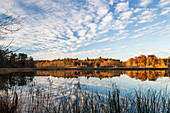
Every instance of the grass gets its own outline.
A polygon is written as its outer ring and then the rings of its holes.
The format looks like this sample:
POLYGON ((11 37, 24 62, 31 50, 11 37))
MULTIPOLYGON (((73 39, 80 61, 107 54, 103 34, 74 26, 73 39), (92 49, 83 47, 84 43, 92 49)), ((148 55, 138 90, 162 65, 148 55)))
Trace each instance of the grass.
POLYGON ((112 90, 108 91, 106 95, 102 95, 96 92, 90 92, 81 89, 81 85, 82 84, 78 83, 72 87, 69 88, 69 91, 63 90, 58 90, 57 92, 53 92, 52 87, 53 82, 49 79, 48 78, 49 83, 49 87, 45 88, 47 87, 42 85, 38 85, 35 83, 29 84, 27 88, 22 88, 18 89, 14 88, 10 89, 11 90, 7 89, 3 91, 1 89, 0 102, 0 112, 5 113, 12 113, 16 112, 21 113, 27 112, 36 113, 88 113, 170 113, 170 97, 169 93, 167 89, 157 91, 153 89, 147 89, 149 90, 141 91, 144 89, 138 88, 140 89, 135 89, 132 91, 122 94, 121 90, 115 85, 114 84, 112 90))

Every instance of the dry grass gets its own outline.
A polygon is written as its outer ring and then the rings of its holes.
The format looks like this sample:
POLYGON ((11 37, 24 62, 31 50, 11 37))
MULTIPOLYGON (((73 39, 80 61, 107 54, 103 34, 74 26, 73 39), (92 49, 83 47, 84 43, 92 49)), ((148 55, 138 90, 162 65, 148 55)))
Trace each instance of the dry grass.
POLYGON ((133 91, 122 94, 120 90, 114 85, 111 91, 106 91, 109 92, 105 95, 102 95, 96 92, 90 92, 83 90, 82 91, 79 83, 74 86, 76 87, 71 88, 70 92, 68 92, 64 90, 60 90, 59 89, 57 93, 54 93, 51 87, 53 81, 49 80, 49 87, 44 90, 45 86, 41 85, 37 85, 34 83, 29 85, 26 89, 22 89, 18 90, 14 89, 3 91, 2 90, 2 95, 0 97, 0 112, 5 113, 11 113, 15 112, 22 113, 26 112, 37 113, 52 113, 50 112, 59 113, 114 113, 170 113, 170 97, 169 93, 166 89, 159 91, 158 91, 151 89, 147 90, 143 92, 142 89, 138 90, 134 89, 133 91))

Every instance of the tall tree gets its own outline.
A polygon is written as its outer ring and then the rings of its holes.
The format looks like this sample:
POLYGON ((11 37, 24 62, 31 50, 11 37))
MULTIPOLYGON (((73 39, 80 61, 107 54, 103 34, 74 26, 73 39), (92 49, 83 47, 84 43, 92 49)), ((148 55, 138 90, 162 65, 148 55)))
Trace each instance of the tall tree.
POLYGON ((21 53, 19 53, 18 58, 19 62, 21 67, 27 67, 27 60, 26 62, 27 58, 27 54, 21 53))
POLYGON ((35 64, 34 63, 33 57, 31 55, 29 58, 29 63, 28 61, 29 65, 28 63, 29 67, 34 67, 35 64))
POLYGON ((17 64, 17 54, 15 53, 11 53, 9 61, 11 66, 14 67, 18 66, 17 65, 16 62, 17 64))

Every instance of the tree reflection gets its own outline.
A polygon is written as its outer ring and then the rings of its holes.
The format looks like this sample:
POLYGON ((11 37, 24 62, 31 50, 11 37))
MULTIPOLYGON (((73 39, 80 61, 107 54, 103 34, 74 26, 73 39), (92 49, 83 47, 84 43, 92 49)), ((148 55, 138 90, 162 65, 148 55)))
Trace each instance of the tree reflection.
POLYGON ((0 90, 5 89, 9 89, 14 86, 22 86, 26 85, 33 80, 34 76, 35 76, 35 72, 14 72, 16 73, 5 74, 1 74, 0 77, 0 82, 1 80, 0 85, 0 90))
POLYGON ((133 78, 137 80, 144 81, 148 80, 149 81, 156 81, 158 78, 163 77, 169 77, 170 79, 170 71, 164 70, 152 70, 134 71, 111 71, 113 70, 107 71, 96 71, 98 70, 92 71, 81 71, 72 70, 68 71, 45 71, 27 72, 18 72, 7 74, 1 74, 0 77, 0 90, 5 89, 9 89, 13 87, 14 86, 22 86, 26 85, 30 82, 33 81, 34 76, 50 76, 68 78, 75 78, 82 77, 82 76, 87 78, 88 80, 90 77, 102 79, 105 78, 119 77, 124 74, 125 75, 130 76, 128 77, 133 78))
POLYGON ((77 78, 83 76, 87 78, 87 79, 91 77, 100 78, 100 79, 107 78, 118 77, 122 75, 123 74, 124 74, 130 77, 130 78, 134 78, 138 80, 144 81, 148 80, 151 81, 155 81, 160 77, 170 77, 170 71, 164 70, 148 70, 140 71, 142 70, 138 71, 111 71, 113 70, 107 71, 79 71, 73 70, 75 71, 71 70, 73 71, 37 71, 36 74, 38 76, 52 76, 56 77, 71 78, 77 78))

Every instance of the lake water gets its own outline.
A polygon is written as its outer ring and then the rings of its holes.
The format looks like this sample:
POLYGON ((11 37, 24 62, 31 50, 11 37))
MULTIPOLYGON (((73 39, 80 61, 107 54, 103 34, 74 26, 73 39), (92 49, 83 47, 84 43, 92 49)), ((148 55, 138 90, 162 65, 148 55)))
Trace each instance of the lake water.
MULTIPOLYGON (((150 95, 148 96, 141 97, 142 99, 146 97, 149 98, 149 103, 153 104, 154 100, 152 99, 159 97, 160 101, 157 107, 159 112, 167 111, 162 103, 165 103, 168 109, 168 102, 170 91, 170 71, 161 70, 157 71, 95 71, 78 71, 74 70, 70 71, 46 71, 24 72, 18 72, 6 74, 0 74, 0 105, 4 106, 3 102, 7 103, 11 101, 11 99, 15 97, 15 93, 16 91, 18 96, 17 98, 19 102, 16 111, 20 113, 21 112, 54 112, 54 109, 60 112, 66 112, 72 110, 71 112, 74 112, 74 105, 75 106, 83 110, 83 113, 87 108, 82 106, 86 105, 89 110, 91 110, 91 105, 96 106, 95 108, 100 111, 105 112, 109 109, 111 111, 115 108, 110 108, 107 106, 109 105, 113 106, 113 103, 109 104, 108 102, 113 99, 108 96, 109 92, 118 91, 114 89, 119 89, 120 93, 120 98, 124 99, 126 95, 128 97, 127 101, 130 107, 123 107, 123 101, 121 101, 121 105, 122 111, 126 112, 124 109, 128 111, 137 112, 137 108, 138 104, 131 100, 136 100, 136 96, 132 96, 133 94, 136 95, 136 93, 132 93, 130 92, 140 91, 142 95, 150 95), (154 93, 154 91, 163 91, 162 96, 158 97, 160 93, 154 93), (93 98, 93 95, 97 95, 96 96, 93 101, 99 104, 90 103, 93 98), (87 104, 83 103, 85 98, 87 98, 87 104), (66 108, 63 106, 71 106, 71 108, 66 108), (150 89, 153 91, 146 93, 150 89), (102 109, 101 107, 104 103, 104 107, 102 109), (101 98, 107 99, 103 101, 101 98), (62 106, 61 110, 58 106, 62 106), (164 94, 166 91, 166 97, 164 94), (110 100, 107 100, 108 97, 110 100), (166 102, 164 100, 165 97, 166 102), (75 103, 79 103, 78 105, 75 103)), ((149 108, 152 112, 152 106, 149 105, 149 108)), ((144 104, 148 102, 146 100, 144 104)))
POLYGON ((68 89, 73 86, 79 84, 82 90, 95 91, 102 94, 102 93, 106 93, 106 90, 110 90, 113 86, 113 85, 117 85, 118 88, 122 91, 133 90, 134 88, 138 88, 140 87, 145 89, 146 88, 152 88, 161 89, 170 88, 170 71, 161 70, 153 71, 78 71, 74 70, 76 71, 44 71, 26 72, 20 73, 22 72, 18 72, 7 74, 1 74, 0 77, 0 89, 2 90, 7 88, 18 87, 16 88, 23 87, 27 87, 30 83, 34 83, 38 85, 48 86, 50 80, 50 85, 53 90, 55 91, 59 89, 65 90, 68 89))

